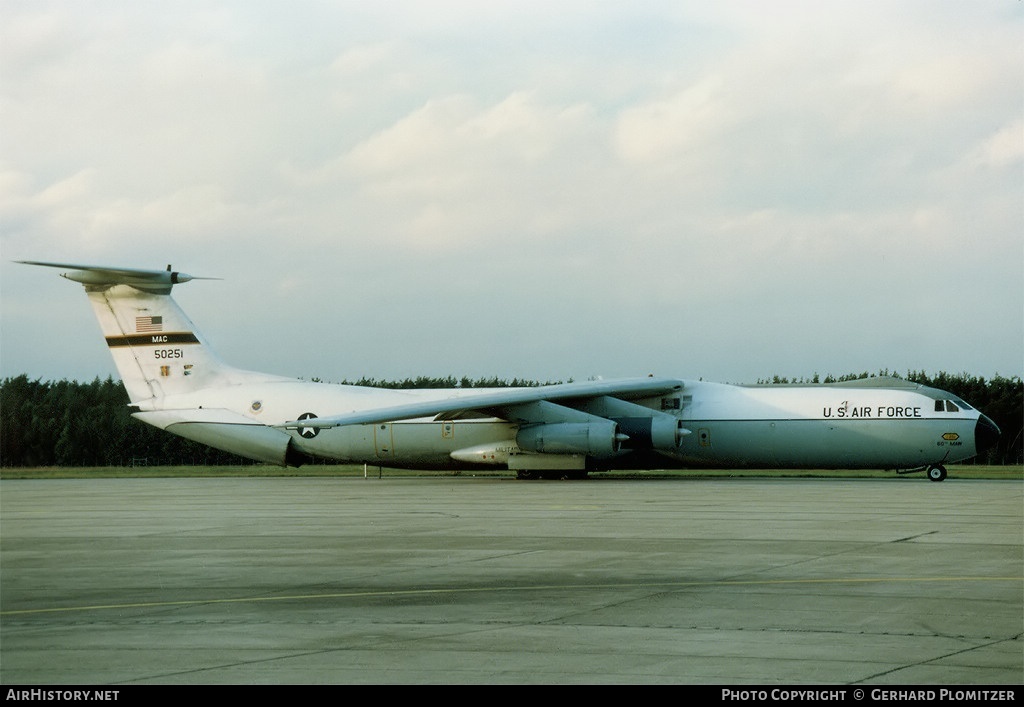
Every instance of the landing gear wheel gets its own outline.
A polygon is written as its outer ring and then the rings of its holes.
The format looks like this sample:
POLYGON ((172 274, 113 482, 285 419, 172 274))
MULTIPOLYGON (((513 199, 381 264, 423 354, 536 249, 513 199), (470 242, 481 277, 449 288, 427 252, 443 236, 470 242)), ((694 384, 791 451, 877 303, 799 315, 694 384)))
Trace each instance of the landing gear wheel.
POLYGON ((929 480, 936 482, 942 482, 947 476, 947 471, 945 467, 941 465, 933 465, 928 468, 927 473, 929 480))

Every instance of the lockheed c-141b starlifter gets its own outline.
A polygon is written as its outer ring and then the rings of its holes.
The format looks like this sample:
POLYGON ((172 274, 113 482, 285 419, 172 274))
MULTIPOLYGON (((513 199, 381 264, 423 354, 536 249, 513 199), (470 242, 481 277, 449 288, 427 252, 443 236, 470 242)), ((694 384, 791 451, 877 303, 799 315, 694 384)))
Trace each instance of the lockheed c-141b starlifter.
POLYGON ((507 468, 521 476, 584 476, 590 471, 613 469, 715 468, 789 468, 926 470, 929 479, 940 482, 948 475, 944 465, 973 457, 995 444, 1000 431, 990 419, 951 393, 886 376, 833 384, 766 386, 731 385, 662 377, 590 381, 522 388, 395 390, 312 382, 237 369, 222 362, 171 296, 173 286, 198 278, 170 270, 146 270, 22 261, 31 264, 65 269, 64 277, 83 284, 130 399, 134 417, 166 431, 246 458, 284 466, 320 460, 400 468, 431 469, 507 468))

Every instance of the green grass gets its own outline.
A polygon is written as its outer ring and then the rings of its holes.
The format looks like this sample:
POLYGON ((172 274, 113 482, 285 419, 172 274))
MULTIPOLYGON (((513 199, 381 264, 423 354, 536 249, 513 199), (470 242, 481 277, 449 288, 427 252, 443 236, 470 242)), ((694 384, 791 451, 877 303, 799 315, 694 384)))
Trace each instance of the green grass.
MULTIPOLYGON (((250 465, 224 466, 69 467, 46 467, 0 468, 0 479, 158 478, 329 477, 364 477, 363 465, 313 465, 296 468, 283 468, 274 466, 254 464, 250 465)), ((843 470, 733 469, 729 470, 663 470, 591 472, 592 479, 613 478, 780 478, 894 478, 898 475, 892 471, 870 470, 843 470)), ((366 468, 365 473, 369 478, 436 477, 458 476, 471 477, 513 478, 515 473, 505 470, 448 472, 387 469, 371 466, 366 468)), ((1024 466, 961 465, 948 467, 949 479, 999 479, 1024 480, 1024 466)), ((911 474, 907 478, 923 478, 923 474, 911 474)))

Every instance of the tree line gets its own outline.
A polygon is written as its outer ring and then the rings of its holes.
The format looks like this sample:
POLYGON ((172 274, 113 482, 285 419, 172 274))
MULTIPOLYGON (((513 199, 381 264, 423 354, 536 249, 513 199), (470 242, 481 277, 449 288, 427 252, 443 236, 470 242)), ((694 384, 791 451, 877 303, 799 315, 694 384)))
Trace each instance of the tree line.
MULTIPOLYGON (((48 466, 217 465, 254 464, 249 460, 172 435, 140 422, 130 417, 129 400, 120 380, 97 378, 91 382, 30 380, 26 374, 0 380, 0 465, 7 467, 48 466)), ((1024 430, 1024 383, 1019 376, 985 378, 966 374, 928 373, 909 372, 904 379, 950 392, 986 413, 1003 431, 997 445, 974 463, 1023 464, 1022 437, 1024 430)), ((518 379, 434 377, 421 377, 389 381, 363 378, 350 384, 386 388, 461 388, 538 386, 542 383, 518 379)), ((837 377, 790 379, 776 376, 758 383, 771 384, 834 382, 874 377, 866 372, 837 377)), ((892 375, 886 370, 877 375, 892 375)))

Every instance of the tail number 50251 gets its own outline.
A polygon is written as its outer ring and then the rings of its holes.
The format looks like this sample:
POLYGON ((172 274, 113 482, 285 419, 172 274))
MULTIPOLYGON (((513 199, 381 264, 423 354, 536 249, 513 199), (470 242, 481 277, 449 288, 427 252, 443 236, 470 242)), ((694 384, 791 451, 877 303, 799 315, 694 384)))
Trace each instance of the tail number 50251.
POLYGON ((156 359, 178 359, 183 358, 183 350, 178 348, 172 349, 154 349, 154 355, 156 359))

